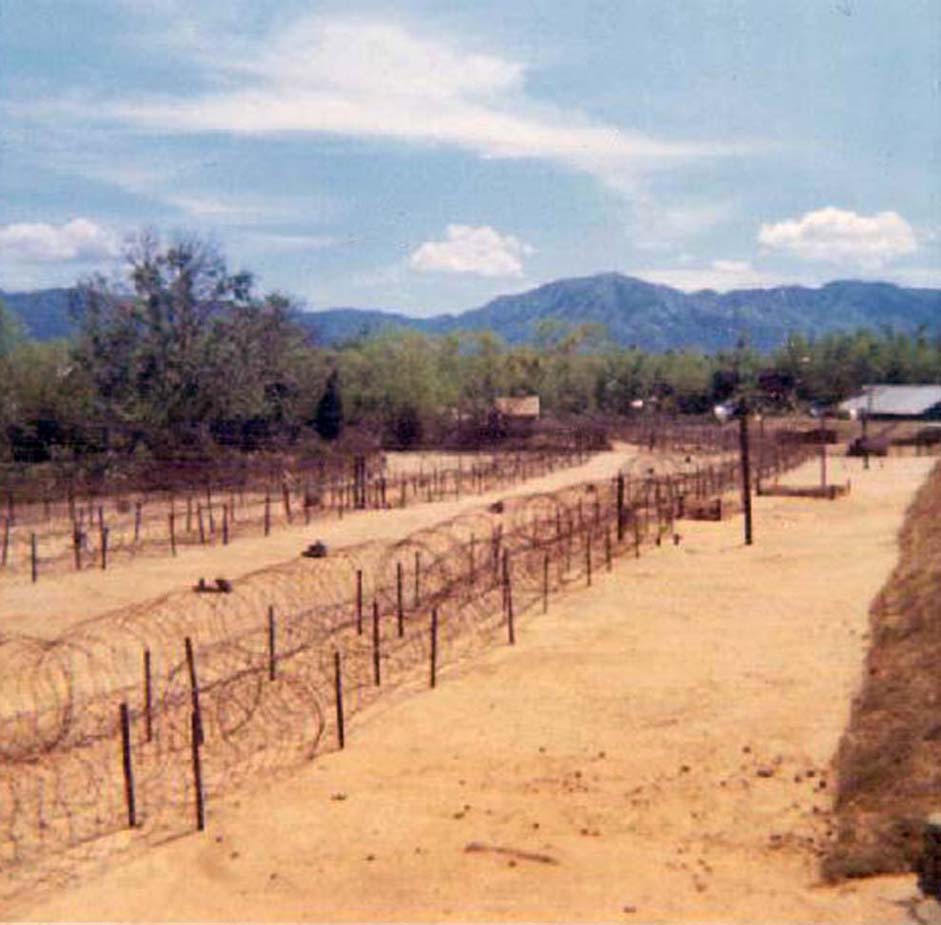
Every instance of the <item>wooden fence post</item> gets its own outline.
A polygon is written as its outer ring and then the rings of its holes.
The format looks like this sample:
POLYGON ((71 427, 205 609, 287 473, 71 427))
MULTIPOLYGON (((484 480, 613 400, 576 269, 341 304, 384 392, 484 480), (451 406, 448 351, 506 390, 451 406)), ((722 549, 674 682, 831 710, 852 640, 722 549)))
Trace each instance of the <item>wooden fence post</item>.
POLYGON ((381 682, 381 668, 380 663, 381 659, 380 644, 380 630, 379 609, 378 600, 374 598, 372 608, 372 631, 374 682, 376 686, 380 686, 381 682))
POLYGON ((335 700, 338 746, 340 750, 344 749, 345 745, 345 737, 341 661, 341 657, 339 651, 335 650, 334 655, 334 672, 335 700))
POLYGON ((153 738, 152 689, 152 672, 151 651, 145 648, 143 655, 144 691, 145 738, 147 742, 151 742, 153 738))
POLYGON ((434 688, 436 684, 437 648, 438 622, 438 615, 437 608, 433 608, 431 616, 430 637, 430 687, 434 688))
POLYGON ((2 546, 0 550, 0 566, 6 567, 9 556, 10 534, 11 522, 9 517, 3 517, 3 523, 2 546))
POLYGON ((135 546, 139 542, 140 538, 142 515, 142 502, 138 500, 135 503, 134 537, 134 542, 135 546))
POLYGON ((512 580, 508 550, 504 550, 504 570, 506 613, 507 620, 508 642, 511 646, 515 644, 514 612, 512 590, 512 580))
POLYGON ((122 762, 125 792, 128 822, 128 828, 136 827, 136 809, 130 735, 130 724, 128 707, 126 702, 121 702, 120 707, 120 721, 122 752, 122 762))
POLYGON ((356 627, 358 635, 362 635, 363 631, 363 575, 362 570, 356 570, 356 627))
POLYGON ((397 626, 399 639, 404 636, 404 612, 403 589, 403 570, 401 562, 396 562, 396 593, 397 615, 397 626))
POLYGON ((31 533, 31 581, 35 584, 38 579, 38 567, 37 544, 37 538, 35 533, 31 533))
POLYGON ((175 515, 172 510, 168 516, 169 533, 171 549, 171 553, 174 558, 177 554, 175 530, 175 515))
POLYGON ((191 740, 192 762, 194 781, 196 820, 196 829, 202 832, 205 828, 205 804, 203 786, 200 749, 203 740, 199 715, 194 711, 191 715, 191 740))
POLYGON ((77 522, 73 522, 73 551, 74 563, 76 571, 81 571, 82 565, 81 551, 82 537, 82 532, 77 522))
POLYGON ((109 528, 102 523, 100 525, 101 564, 101 569, 106 571, 107 567, 108 540, 109 536, 109 528))
POLYGON ((269 605, 267 618, 268 640, 268 673, 270 681, 274 681, 276 677, 276 631, 274 609, 274 605, 269 605))
POLYGON ((591 588, 592 582, 592 560, 591 551, 592 533, 590 529, 584 530, 586 558, 586 572, 587 586, 591 588))
POLYGON ((270 493, 266 491, 264 502, 264 534, 266 537, 270 535, 271 521, 271 504, 270 493))
POLYGON ((420 605, 420 590, 421 586, 420 582, 421 570, 421 556, 420 551, 416 551, 414 559, 414 607, 417 609, 420 605))
POLYGON ((191 692, 191 701, 196 733, 201 745, 204 740, 204 732, 202 723, 198 684, 194 651, 191 639, 188 635, 185 639, 185 649, 191 692))
POLYGON ((623 540, 624 529, 623 524, 625 481, 623 473, 619 473, 617 477, 617 499, 616 503, 617 517, 617 539, 619 543, 623 540))
POLYGON ((543 560, 543 613, 546 613, 548 609, 549 589, 549 564, 550 558, 548 552, 545 552, 543 560))

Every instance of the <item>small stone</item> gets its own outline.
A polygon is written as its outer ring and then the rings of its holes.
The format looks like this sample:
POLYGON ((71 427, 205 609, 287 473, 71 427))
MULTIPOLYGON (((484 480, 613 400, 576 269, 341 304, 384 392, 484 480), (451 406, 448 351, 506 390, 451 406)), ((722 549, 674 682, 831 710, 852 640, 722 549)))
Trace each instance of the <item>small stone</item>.
POLYGON ((633 914, 637 912, 637 907, 633 905, 626 905, 622 907, 622 912, 626 914, 633 914))
POLYGON ((769 778, 774 776, 774 769, 770 767, 765 766, 757 769, 756 776, 763 778, 769 778))
POLYGON ((742 748, 742 753, 745 754, 750 754, 751 752, 751 747, 747 745, 742 748))
POLYGON ((331 794, 330 799, 333 801, 343 801, 347 799, 347 794, 340 792, 336 792, 338 793, 331 794))
POLYGON ((507 866, 512 868, 517 866, 517 864, 516 860, 512 859, 510 859, 507 864, 507 866))
POLYGON ((691 769, 689 765, 684 764, 680 766, 680 773, 689 773, 691 769))
POLYGON ((373 854, 368 854, 365 858, 366 862, 371 862, 375 860, 375 855, 373 854))

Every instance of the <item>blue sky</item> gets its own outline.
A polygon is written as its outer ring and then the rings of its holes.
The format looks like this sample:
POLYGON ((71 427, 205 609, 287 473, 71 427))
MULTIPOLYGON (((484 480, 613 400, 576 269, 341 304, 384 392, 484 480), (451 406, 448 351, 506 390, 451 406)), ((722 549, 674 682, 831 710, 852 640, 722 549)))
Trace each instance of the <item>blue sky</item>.
POLYGON ((255 0, 5 0, 0 7, 0 287, 7 291, 67 284, 92 271, 118 272, 122 243, 136 228, 198 232, 219 243, 233 267, 254 271, 261 290, 283 290, 312 308, 342 305, 396 308, 415 315, 459 310, 557 278, 613 270, 684 288, 729 289, 854 277, 941 286, 941 6, 934 0, 651 0, 356 3, 255 0))

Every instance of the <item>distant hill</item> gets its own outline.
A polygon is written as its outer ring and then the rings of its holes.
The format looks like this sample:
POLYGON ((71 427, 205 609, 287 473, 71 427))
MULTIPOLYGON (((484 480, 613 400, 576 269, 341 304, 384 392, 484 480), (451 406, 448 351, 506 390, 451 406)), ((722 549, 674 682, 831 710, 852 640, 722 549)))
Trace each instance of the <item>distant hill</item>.
POLYGON ((889 327, 909 333, 923 327, 941 334, 941 290, 911 289, 880 282, 841 281, 814 288, 796 286, 734 291, 721 294, 710 290, 688 293, 611 272, 588 277, 555 281, 523 293, 499 297, 479 308, 459 314, 419 319, 374 310, 338 309, 304 314, 304 324, 319 332, 323 343, 335 342, 334 332, 342 332, 341 340, 365 326, 371 333, 384 328, 405 327, 434 334, 491 329, 510 343, 524 343, 533 339, 540 321, 551 319, 572 322, 596 322, 604 325, 615 342, 655 351, 690 348, 712 351, 733 346, 743 334, 756 349, 769 350, 781 344, 791 332, 817 336, 831 331, 889 327))
MULTIPOLYGON (((391 311, 342 308, 299 313, 297 320, 323 344, 333 344, 402 327, 432 334, 491 329, 513 345, 531 341, 541 320, 602 323, 617 343, 656 351, 690 348, 712 351, 733 346, 743 334, 752 346, 766 351, 780 345, 793 331, 817 337, 830 331, 888 327, 908 333, 923 327, 933 333, 941 333, 941 290, 904 288, 884 282, 835 281, 818 288, 794 286, 718 293, 709 289, 690 294, 612 272, 588 277, 559 280, 519 294, 498 297, 480 308, 461 313, 418 319, 391 311)), ((73 330, 67 311, 69 289, 56 289, 25 293, 2 294, 7 306, 22 319, 31 337, 42 340, 66 336, 73 330)))
POLYGON ((29 337, 36 340, 52 340, 69 337, 74 330, 68 309, 70 289, 58 288, 27 292, 17 292, 9 293, 0 291, 0 296, 8 309, 21 320, 29 337))

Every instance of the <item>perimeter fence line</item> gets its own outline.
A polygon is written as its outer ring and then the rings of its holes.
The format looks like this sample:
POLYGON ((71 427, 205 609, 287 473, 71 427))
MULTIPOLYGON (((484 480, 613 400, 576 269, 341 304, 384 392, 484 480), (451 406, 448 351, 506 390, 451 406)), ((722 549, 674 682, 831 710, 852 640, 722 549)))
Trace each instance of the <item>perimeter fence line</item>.
MULTIPOLYGON (((132 844, 143 844, 203 826, 218 796, 351 743, 350 720, 383 693, 404 685, 440 685, 442 668, 500 641, 515 643, 521 616, 547 610, 553 594, 587 584, 619 558, 640 556, 644 548, 675 536, 675 521, 693 506, 741 485, 738 461, 724 460, 683 473, 631 475, 503 501, 423 531, 392 545, 373 543, 341 550, 323 559, 303 559, 251 576, 194 618, 193 593, 170 595, 153 606, 129 608, 79 625, 52 641, 19 636, 0 638, 0 867, 7 869, 7 894, 49 876, 66 875, 75 858, 109 851, 107 837, 128 829, 132 844)), ((808 449, 797 444, 765 458, 759 474, 771 479, 809 457, 808 449)))
POLYGON ((49 494, 40 502, 18 503, 12 489, 7 489, 0 519, 0 579, 28 575, 35 584, 44 575, 103 568, 141 556, 177 555, 179 548, 228 544, 242 537, 269 536, 273 529, 333 515, 340 518, 354 510, 401 508, 408 505, 482 494, 584 462, 588 454, 580 448, 495 455, 467 466, 433 467, 426 472, 387 475, 382 466, 366 455, 352 458, 343 473, 315 478, 306 467, 283 473, 277 482, 267 473, 262 479, 208 474, 198 490, 122 491, 108 496, 102 486, 98 494, 82 497, 71 491, 54 502, 49 494))

